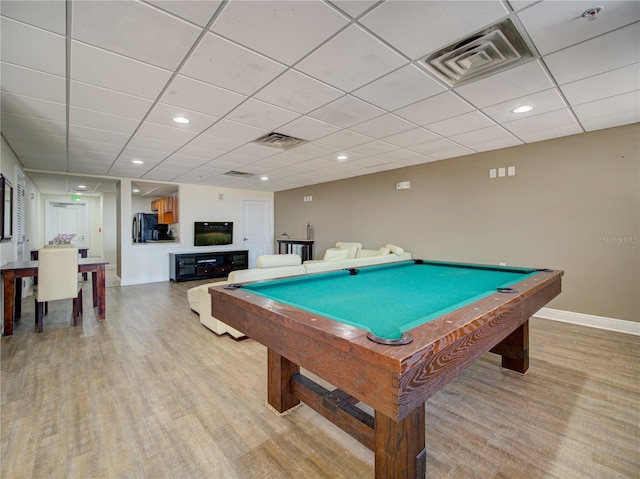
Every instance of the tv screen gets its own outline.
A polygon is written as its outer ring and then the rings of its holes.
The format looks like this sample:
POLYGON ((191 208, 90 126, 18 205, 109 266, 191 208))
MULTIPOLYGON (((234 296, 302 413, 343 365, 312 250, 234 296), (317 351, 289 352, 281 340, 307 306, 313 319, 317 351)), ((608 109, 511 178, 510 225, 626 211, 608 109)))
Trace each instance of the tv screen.
POLYGON ((233 243, 233 222, 194 222, 194 246, 210 246, 229 245, 233 243))

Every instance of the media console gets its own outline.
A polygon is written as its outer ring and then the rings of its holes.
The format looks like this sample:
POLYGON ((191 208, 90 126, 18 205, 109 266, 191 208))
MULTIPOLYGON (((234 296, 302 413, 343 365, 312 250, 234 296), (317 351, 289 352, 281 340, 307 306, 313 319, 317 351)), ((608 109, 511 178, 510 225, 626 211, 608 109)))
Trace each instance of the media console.
POLYGON ((175 282, 203 279, 221 277, 226 277, 232 271, 236 270, 247 269, 249 264, 248 257, 248 250, 240 250, 236 251, 207 252, 203 253, 169 253, 170 259, 170 279, 175 282))

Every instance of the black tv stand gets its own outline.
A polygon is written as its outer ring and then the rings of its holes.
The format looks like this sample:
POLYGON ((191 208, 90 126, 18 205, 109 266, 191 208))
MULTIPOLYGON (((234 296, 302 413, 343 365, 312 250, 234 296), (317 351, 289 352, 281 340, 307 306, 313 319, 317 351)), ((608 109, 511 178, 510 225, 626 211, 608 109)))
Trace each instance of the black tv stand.
POLYGON ((175 282, 203 279, 221 277, 226 277, 232 271, 236 270, 247 269, 249 264, 248 259, 248 250, 239 250, 235 251, 208 252, 198 253, 169 253, 170 257, 170 279, 175 282))

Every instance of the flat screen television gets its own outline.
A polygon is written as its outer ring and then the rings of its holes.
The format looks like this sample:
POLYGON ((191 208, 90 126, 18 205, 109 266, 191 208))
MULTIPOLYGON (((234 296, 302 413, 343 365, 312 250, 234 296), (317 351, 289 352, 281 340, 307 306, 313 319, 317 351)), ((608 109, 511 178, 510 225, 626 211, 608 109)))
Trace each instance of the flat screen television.
POLYGON ((212 246, 229 245, 233 243, 233 222, 214 222, 194 222, 194 246, 212 246))

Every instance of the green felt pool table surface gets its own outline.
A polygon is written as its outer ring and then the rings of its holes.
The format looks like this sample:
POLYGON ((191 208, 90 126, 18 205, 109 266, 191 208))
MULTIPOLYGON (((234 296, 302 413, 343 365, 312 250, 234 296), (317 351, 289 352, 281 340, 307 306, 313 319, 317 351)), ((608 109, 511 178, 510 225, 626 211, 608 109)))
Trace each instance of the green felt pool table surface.
POLYGON ((338 271, 245 285, 245 289, 259 295, 371 332, 378 337, 388 339, 399 339, 403 332, 496 292, 497 288, 506 288, 538 273, 535 269, 505 267, 424 261, 409 261, 366 268, 338 271))

